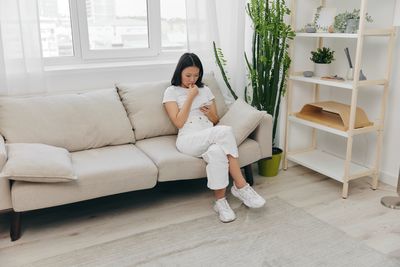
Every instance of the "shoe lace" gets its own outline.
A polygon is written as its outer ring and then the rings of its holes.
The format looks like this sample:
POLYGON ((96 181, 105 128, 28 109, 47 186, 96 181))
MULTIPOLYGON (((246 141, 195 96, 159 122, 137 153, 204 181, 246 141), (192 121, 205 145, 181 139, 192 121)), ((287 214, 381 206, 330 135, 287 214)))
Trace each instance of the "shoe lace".
POLYGON ((231 209, 227 201, 225 200, 221 201, 219 201, 219 205, 218 205, 221 211, 224 212, 229 212, 231 209))
POLYGON ((253 200, 258 198, 258 195, 257 194, 251 186, 247 186, 241 190, 243 194, 243 196, 247 199, 253 199, 253 200))

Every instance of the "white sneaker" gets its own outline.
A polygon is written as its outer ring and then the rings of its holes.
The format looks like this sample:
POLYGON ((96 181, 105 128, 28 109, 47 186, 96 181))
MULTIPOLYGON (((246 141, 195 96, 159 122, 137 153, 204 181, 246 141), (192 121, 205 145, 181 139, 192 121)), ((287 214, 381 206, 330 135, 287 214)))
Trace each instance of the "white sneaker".
POLYGON ((216 201, 213 208, 219 215, 219 219, 223 222, 225 223, 230 222, 236 219, 236 216, 234 212, 231 208, 229 204, 226 199, 227 198, 223 198, 216 201))
POLYGON ((231 193, 236 197, 240 199, 247 207, 252 208, 259 208, 263 206, 264 206, 265 202, 266 202, 264 198, 259 195, 248 183, 247 185, 242 188, 238 189, 234 184, 231 188, 231 193))

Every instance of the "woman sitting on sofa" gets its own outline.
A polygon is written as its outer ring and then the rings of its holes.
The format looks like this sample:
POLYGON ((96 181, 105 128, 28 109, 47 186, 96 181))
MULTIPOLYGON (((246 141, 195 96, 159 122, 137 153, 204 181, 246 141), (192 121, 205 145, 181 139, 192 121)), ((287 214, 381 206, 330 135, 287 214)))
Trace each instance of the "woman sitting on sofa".
POLYGON ((253 189, 246 181, 241 172, 238 160, 238 148, 231 127, 220 125, 216 125, 219 120, 216 109, 215 98, 210 89, 202 83, 203 69, 200 59, 194 53, 186 53, 181 56, 174 73, 171 82, 171 86, 167 88, 164 94, 163 102, 170 119, 179 130, 176 145, 178 150, 182 153, 197 157, 202 157, 207 163, 206 169, 208 182, 207 186, 214 191, 216 200, 214 205, 214 209, 219 215, 221 222, 229 222, 235 220, 236 216, 234 212, 229 205, 225 197, 225 192, 229 182, 229 172, 234 181, 231 191, 233 195, 243 201, 245 205, 251 208, 257 208, 261 207, 265 204, 265 200, 258 194, 253 189))

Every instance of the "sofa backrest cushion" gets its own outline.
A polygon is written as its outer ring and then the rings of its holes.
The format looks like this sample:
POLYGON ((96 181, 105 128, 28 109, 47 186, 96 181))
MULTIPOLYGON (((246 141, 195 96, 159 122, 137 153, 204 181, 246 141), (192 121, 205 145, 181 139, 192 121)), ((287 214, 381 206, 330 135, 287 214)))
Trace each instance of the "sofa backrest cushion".
POLYGON ((117 86, 123 105, 124 105, 131 123, 135 132, 135 136, 136 140, 141 140, 147 138, 163 135, 177 134, 177 129, 170 120, 163 106, 162 101, 164 91, 169 86, 169 82, 164 81, 162 82, 157 82, 134 84, 118 84, 117 86))
POLYGON ((61 147, 71 151, 76 151, 106 146, 133 143, 135 140, 133 131, 125 110, 115 89, 104 89, 78 94, 70 94, 39 96, 19 98, 15 97, 6 97, 0 98, 0 131, 8 143, 39 143, 61 147))
MULTIPOLYGON (((170 82, 166 81, 162 82, 157 82, 137 84, 116 84, 117 88, 134 130, 136 140, 140 140, 153 137, 160 136, 177 134, 178 130, 177 129, 170 120, 166 112, 162 103, 164 92, 166 88, 170 86, 170 82)), ((226 111, 226 107, 223 96, 213 75, 205 75, 203 82, 208 86, 209 86, 216 99, 218 114, 221 118, 226 111)))
POLYGON ((204 84, 206 84, 211 90, 215 97, 215 99, 217 107, 217 112, 220 119, 226 112, 227 112, 228 108, 225 102, 224 96, 223 95, 215 78, 213 73, 209 73, 209 74, 204 75, 202 80, 204 84))

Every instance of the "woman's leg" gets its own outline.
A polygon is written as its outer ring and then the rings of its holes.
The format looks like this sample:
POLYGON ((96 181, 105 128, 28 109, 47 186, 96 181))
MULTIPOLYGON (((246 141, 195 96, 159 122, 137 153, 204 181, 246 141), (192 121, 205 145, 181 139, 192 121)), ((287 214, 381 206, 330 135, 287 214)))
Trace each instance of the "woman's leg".
MULTIPOLYGON (((217 176, 219 181, 223 176, 225 181, 228 177, 228 173, 230 173, 232 177, 237 188, 241 188, 247 185, 247 183, 241 172, 240 167, 238 160, 238 154, 236 142, 233 133, 232 128, 228 126, 214 126, 210 132, 209 138, 209 142, 214 144, 209 147, 207 152, 203 154, 203 157, 209 163, 213 161, 222 163, 222 162, 226 161, 227 168, 222 168, 221 164, 216 165, 213 172, 217 176), (214 160, 211 161, 204 157, 205 155, 209 154, 210 150, 214 160), (221 172, 224 172, 226 169, 226 174, 221 172), (224 160, 221 158, 224 157, 224 160), (215 170, 219 169, 220 171, 215 170)), ((220 193, 216 193, 216 196, 221 196, 222 192, 220 193)))
MULTIPOLYGON (((206 169, 208 182, 207 185, 214 193, 216 200, 213 207, 218 214, 219 218, 222 222, 229 222, 235 220, 236 216, 234 212, 229 205, 225 197, 226 188, 229 183, 229 161, 223 148, 215 143, 210 141, 210 137, 213 137, 215 130, 211 128, 192 135, 182 137, 177 139, 177 147, 181 152, 196 156, 201 156, 207 163, 206 169)), ((219 135, 223 134, 219 131, 218 131, 219 135)), ((233 152, 237 152, 234 149, 233 152)))
POLYGON ((206 152, 202 154, 203 159, 207 162, 206 170, 208 183, 207 184, 208 188, 215 191, 215 195, 217 199, 225 197, 225 190, 229 183, 229 177, 228 173, 229 171, 229 165, 227 157, 225 153, 221 147, 217 144, 213 144, 208 148, 206 152))
POLYGON ((229 170, 232 177, 234 181, 234 185, 230 188, 233 195, 241 200, 247 206, 251 208, 258 208, 262 207, 265 203, 265 199, 262 197, 249 185, 247 183, 241 172, 239 162, 237 158, 228 155, 229 166, 229 170))
POLYGON ((223 222, 229 222, 235 220, 236 216, 234 212, 231 208, 225 197, 226 186, 227 187, 229 183, 229 174, 228 176, 229 169, 229 165, 227 157, 224 151, 219 145, 213 144, 208 149, 203 155, 203 159, 208 163, 206 167, 207 176, 208 182, 207 186, 214 191, 214 193, 216 200, 214 204, 214 209, 219 215, 220 220, 223 222))
POLYGON ((214 190, 214 193, 216 200, 221 199, 225 197, 226 188, 222 188, 224 189, 220 189, 214 190))
POLYGON ((238 159, 230 155, 228 155, 229 167, 229 173, 230 173, 235 185, 238 189, 242 188, 247 185, 247 183, 241 172, 239 163, 238 159))

